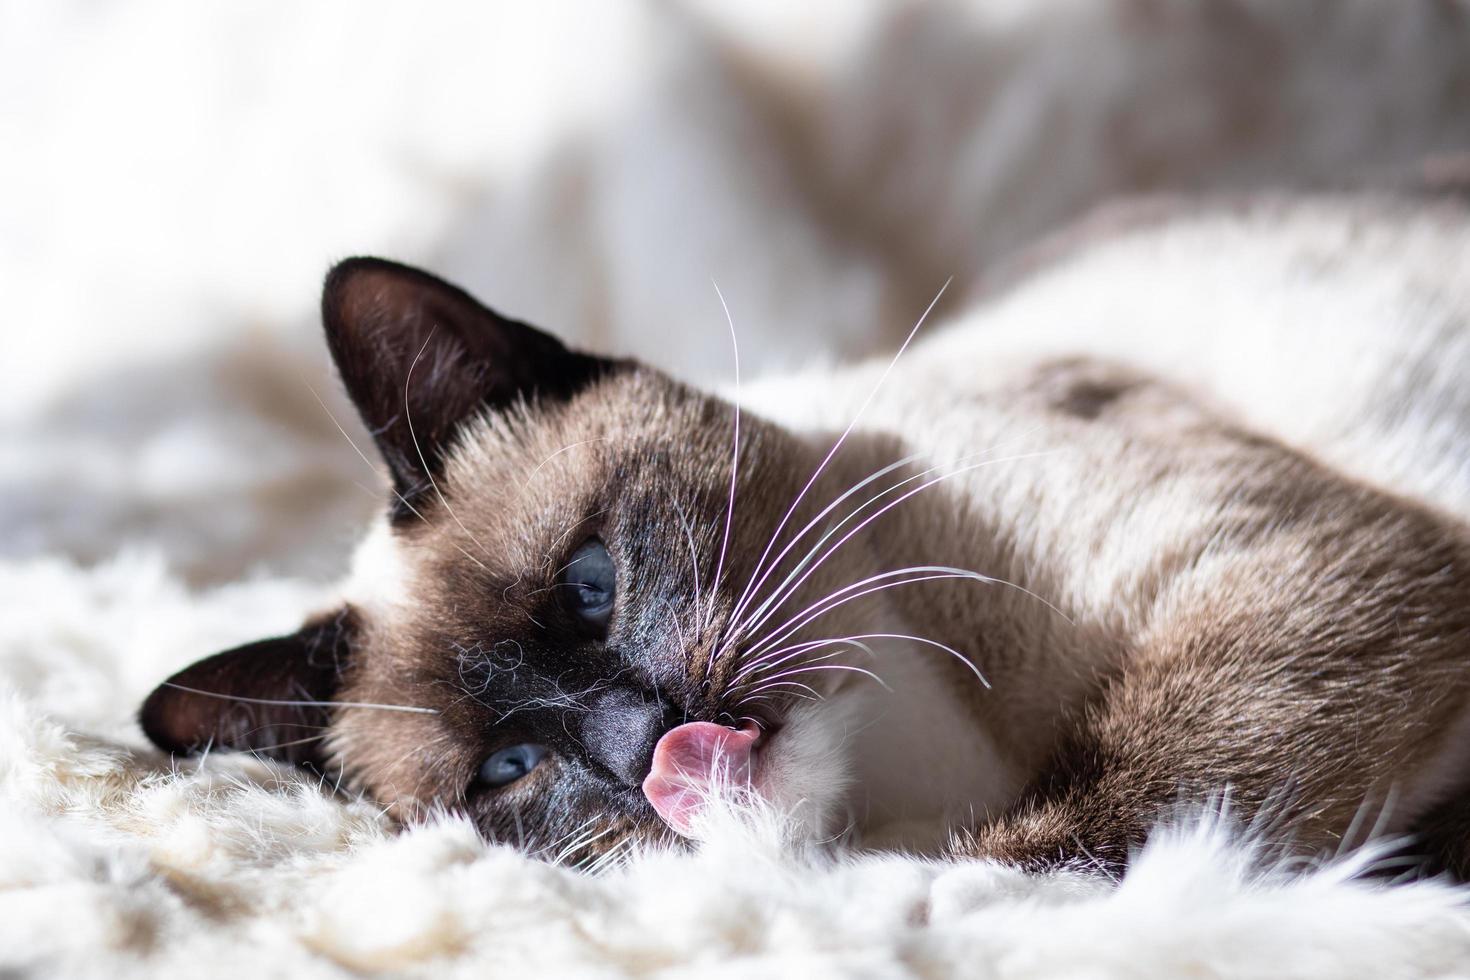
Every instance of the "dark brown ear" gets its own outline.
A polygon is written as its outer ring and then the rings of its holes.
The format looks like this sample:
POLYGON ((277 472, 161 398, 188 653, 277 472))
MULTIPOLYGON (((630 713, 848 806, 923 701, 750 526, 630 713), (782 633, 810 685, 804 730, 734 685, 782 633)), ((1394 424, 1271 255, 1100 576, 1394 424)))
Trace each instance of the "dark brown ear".
POLYGON ((553 337, 488 309, 462 290, 420 270, 375 258, 352 258, 337 264, 326 278, 321 309, 328 343, 346 388, 390 469, 396 493, 394 520, 408 519, 442 466, 444 455, 458 426, 482 409, 503 407, 520 398, 566 399, 614 363, 569 350, 553 337))
POLYGON ((174 675, 148 695, 138 714, 145 734, 161 749, 183 755, 214 749, 246 750, 290 762, 325 770, 321 741, 330 720, 330 702, 335 694, 348 651, 349 615, 345 612, 328 622, 309 625, 295 634, 255 642, 208 657, 174 675))

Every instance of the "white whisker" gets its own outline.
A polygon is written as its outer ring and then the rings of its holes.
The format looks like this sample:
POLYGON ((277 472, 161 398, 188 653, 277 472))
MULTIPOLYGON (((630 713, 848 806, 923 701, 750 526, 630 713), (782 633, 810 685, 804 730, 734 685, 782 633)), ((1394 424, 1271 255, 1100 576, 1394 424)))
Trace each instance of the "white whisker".
MULTIPOLYGON (((840 504, 864 487, 893 471, 920 459, 924 454, 913 454, 883 467, 857 483, 831 502, 790 539, 789 543, 774 558, 758 580, 754 580, 747 594, 753 595, 797 543, 840 504)), ((731 622, 735 623, 745 604, 744 599, 731 612, 731 622)), ((738 624, 728 627, 728 633, 738 632, 738 624)), ((921 477, 922 473, 909 480, 921 477)), ((922 472, 932 472, 933 468, 922 472)))
POLYGON ((343 708, 362 708, 436 715, 440 713, 437 709, 421 707, 362 702, 270 699, 248 697, 201 690, 172 682, 165 682, 164 686, 198 695, 245 703, 273 706, 289 706, 343 708))
POLYGON ((635 838, 629 836, 623 838, 615 843, 603 854, 594 860, 584 869, 587 874, 594 876, 600 876, 611 868, 616 866, 629 856, 627 852, 632 851, 635 838))
POLYGON ((253 745, 249 747, 250 754, 256 754, 279 750, 285 748, 323 740, 329 736, 325 733, 303 738, 261 746, 253 745))
MULTIPOLYGON (((795 695, 811 700, 822 700, 821 696, 816 690, 805 684, 796 681, 782 680, 763 685, 752 691, 751 695, 760 695, 766 691, 781 687, 797 689, 799 693, 795 695)), ((741 704, 746 703, 742 700, 741 704)))
MULTIPOLYGON (((799 576, 788 587, 783 583, 783 591, 769 599, 761 608, 774 602, 766 612, 747 624, 743 624, 744 628, 757 628, 779 609, 792 594, 834 554, 845 544, 874 521, 914 496, 949 479, 987 466, 1051 454, 1047 452, 1039 452, 974 463, 932 479, 890 501, 856 525, 802 572, 799 565, 791 574, 799 576)), ((1046 600, 1035 596, 1054 611, 1066 618, 1055 606, 1046 600)), ((875 498, 862 505, 865 507, 879 498, 875 498)), ((812 551, 822 546, 820 540, 812 551)), ((810 553, 802 563, 810 561, 810 553)), ((828 533, 835 533, 840 524, 828 533)), ((1028 590, 1021 590, 1032 595, 1028 590)))
MULTIPOLYGON (((409 390, 414 369, 430 343, 437 327, 432 327, 423 345, 411 363, 405 378, 403 397, 405 422, 418 457, 432 488, 443 506, 464 534, 489 558, 490 553, 480 541, 468 530, 449 504, 439 487, 417 439, 412 421, 409 400, 409 390)), ((483 570, 488 570, 482 562, 472 558, 483 570)))
POLYGON ((899 349, 861 405, 854 417, 826 455, 788 509, 772 533, 767 545, 752 572, 751 578, 737 603, 737 609, 744 605, 757 575, 761 570, 780 534, 801 502, 834 457, 863 416, 872 400, 877 394, 921 327, 952 281, 952 276, 942 286, 905 339, 899 349))
MULTIPOLYGON (((850 521, 859 516, 868 507, 888 494, 928 475, 949 466, 955 466, 993 451, 995 447, 991 449, 965 456, 951 464, 937 464, 893 484, 866 500, 836 523, 824 531, 786 577, 756 609, 745 616, 739 625, 730 630, 730 634, 738 634, 740 630, 757 626, 764 620, 762 612, 778 607, 800 582, 792 583, 826 542, 850 521)), ((793 538, 780 555, 771 564, 761 581, 778 567, 780 562, 801 537, 824 515, 854 491, 850 490, 837 500, 793 538)), ((934 482, 966 472, 968 468, 961 468, 934 482)), ((1006 459, 985 461, 989 463, 1010 461, 1006 459)), ((892 468, 888 467, 878 473, 886 472, 892 468)), ((895 500, 895 505, 902 500, 895 500)))
POLYGON ((975 572, 938 566, 919 566, 912 568, 876 575, 836 591, 794 616, 748 650, 746 655, 756 655, 766 648, 783 641, 817 618, 851 601, 891 588, 927 581, 953 579, 962 579, 994 584, 1000 581, 975 572), (881 581, 905 574, 914 574, 921 572, 935 572, 895 581, 881 581), (865 589, 863 587, 878 581, 882 583, 865 589))
MULTIPOLYGON (((684 531, 690 555, 694 590, 694 608, 696 622, 701 622, 700 608, 701 604, 701 587, 697 549, 693 537, 692 528, 682 507, 678 502, 677 498, 671 498, 674 507, 679 516, 682 527, 684 531)), ((714 598, 712 585, 710 600, 711 608, 709 612, 711 616, 714 598)), ((703 621, 707 626, 708 620, 707 616, 703 621)))
MULTIPOLYGON (((379 467, 371 461, 346 431, 330 410, 311 384, 303 376, 301 379, 326 414, 354 451, 374 473, 380 472, 379 467)), ((428 527, 433 528, 432 523, 395 488, 390 487, 390 491, 399 502, 428 527)), ((483 564, 456 543, 455 547, 468 559, 484 568, 483 564)))
POLYGON ((886 690, 892 691, 885 682, 875 673, 867 669, 851 665, 818 663, 801 665, 781 672, 761 681, 761 683, 752 689, 752 693, 760 693, 768 684, 807 672, 822 671, 843 671, 861 674, 873 680, 886 690))
MULTIPOLYGON (((952 655, 968 668, 986 688, 991 688, 990 684, 983 674, 971 660, 957 649, 929 638, 907 634, 889 633, 864 633, 846 637, 841 637, 826 641, 812 641, 808 644, 797 644, 798 647, 808 648, 825 643, 845 643, 862 639, 892 639, 909 641, 938 648, 952 655)), ((771 656, 782 651, 778 650, 763 656, 771 656)), ((755 665, 759 664, 763 658, 756 658, 755 665)), ((788 656, 798 655, 803 651, 799 650, 795 653, 788 656)), ((782 658, 778 663, 784 662, 786 658, 782 658)), ((791 646, 782 650, 792 650, 791 646)))
POLYGON ((550 454, 539 463, 523 481, 522 486, 524 489, 551 460, 562 454, 578 447, 606 440, 607 436, 599 436, 576 442, 564 446, 550 454))
MULTIPOLYGON (((729 684, 732 688, 743 682, 749 683, 757 679, 754 675, 760 675, 799 657, 805 652, 831 645, 837 645, 840 641, 832 639, 824 639, 810 641, 785 647, 772 651, 766 656, 744 665, 732 677, 729 684)), ((811 658, 810 662, 822 661, 838 656, 838 651, 811 658)))
POLYGON ((580 835, 589 834, 600 818, 596 814, 585 819, 570 830, 555 839, 550 841, 538 849, 538 853, 545 853, 580 835))
MULTIPOLYGON (((672 602, 667 596, 662 596, 661 601, 667 610, 678 639, 680 652, 687 655, 690 648, 685 639, 677 612, 674 608, 672 602)), ((697 617, 698 603, 696 598, 695 608, 697 617)))
MULTIPOLYGON (((716 282, 711 280, 725 314, 730 333, 734 357, 735 376, 734 431, 728 503, 724 531, 717 566, 711 583, 709 616, 713 615, 714 601, 720 589, 732 526, 736 494, 740 447, 741 406, 740 401, 740 370, 738 344, 736 333, 728 306, 716 282)), ((706 629, 710 620, 706 620, 706 629)))
POLYGON ((562 849, 550 862, 555 865, 559 865, 571 855, 613 832, 614 827, 609 826, 600 832, 589 836, 583 835, 562 849))

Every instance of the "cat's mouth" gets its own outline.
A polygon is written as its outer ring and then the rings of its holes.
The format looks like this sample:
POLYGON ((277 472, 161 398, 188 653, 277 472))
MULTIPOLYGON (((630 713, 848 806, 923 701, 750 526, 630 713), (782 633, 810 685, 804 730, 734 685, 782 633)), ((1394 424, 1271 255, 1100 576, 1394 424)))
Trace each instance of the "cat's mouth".
POLYGON ((736 728, 705 722, 690 722, 677 726, 663 735, 656 745, 650 771, 642 784, 643 793, 658 814, 671 829, 686 837, 695 837, 695 823, 702 809, 713 800, 760 792, 760 755, 774 733, 774 729, 764 729, 750 720, 736 728))

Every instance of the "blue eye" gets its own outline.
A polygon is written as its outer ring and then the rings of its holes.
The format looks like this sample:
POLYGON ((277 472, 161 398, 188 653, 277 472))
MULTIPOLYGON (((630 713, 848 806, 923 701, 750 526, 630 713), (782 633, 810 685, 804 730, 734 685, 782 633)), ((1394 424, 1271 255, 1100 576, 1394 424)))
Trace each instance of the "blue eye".
POLYGON ((502 787, 518 780, 530 772, 547 754, 547 748, 536 744, 524 743, 502 749, 489 756, 481 766, 478 773, 479 781, 492 788, 502 787))
POLYGON ((564 569, 562 579, 568 601, 573 611, 585 622, 600 629, 605 629, 613 609, 616 592, 616 570, 611 557, 602 542, 595 538, 585 542, 575 551, 564 569))

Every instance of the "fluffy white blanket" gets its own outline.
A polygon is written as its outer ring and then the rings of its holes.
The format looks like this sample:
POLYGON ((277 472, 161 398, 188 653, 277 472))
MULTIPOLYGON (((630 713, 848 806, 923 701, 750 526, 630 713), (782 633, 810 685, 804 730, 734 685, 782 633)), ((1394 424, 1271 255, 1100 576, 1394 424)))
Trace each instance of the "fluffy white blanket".
POLYGON ((647 854, 584 876, 486 845, 454 818, 397 834, 374 808, 266 763, 227 755, 173 764, 145 746, 131 713, 152 684, 194 657, 295 624, 317 602, 379 494, 378 476, 346 446, 327 411, 360 437, 333 389, 311 317, 315 280, 334 257, 370 250, 435 266, 501 307, 584 343, 637 354, 697 377, 728 371, 725 326, 708 279, 718 278, 740 326, 747 369, 870 350, 904 327, 946 276, 974 286, 994 259, 1106 195, 1140 189, 1287 186, 1402 178, 1426 153, 1470 145, 1470 12, 1445 3, 1176 2, 908 4, 834 0, 814 4, 490 5, 472 7, 0 4, 0 251, 5 377, 0 424, 0 975, 579 975, 1470 976, 1470 913, 1463 894, 1428 882, 1395 889, 1357 877, 1371 854, 1321 868, 1263 870, 1221 820, 1160 830, 1122 882, 1026 876, 995 866, 793 851, 761 820, 735 821, 699 855, 647 854))

